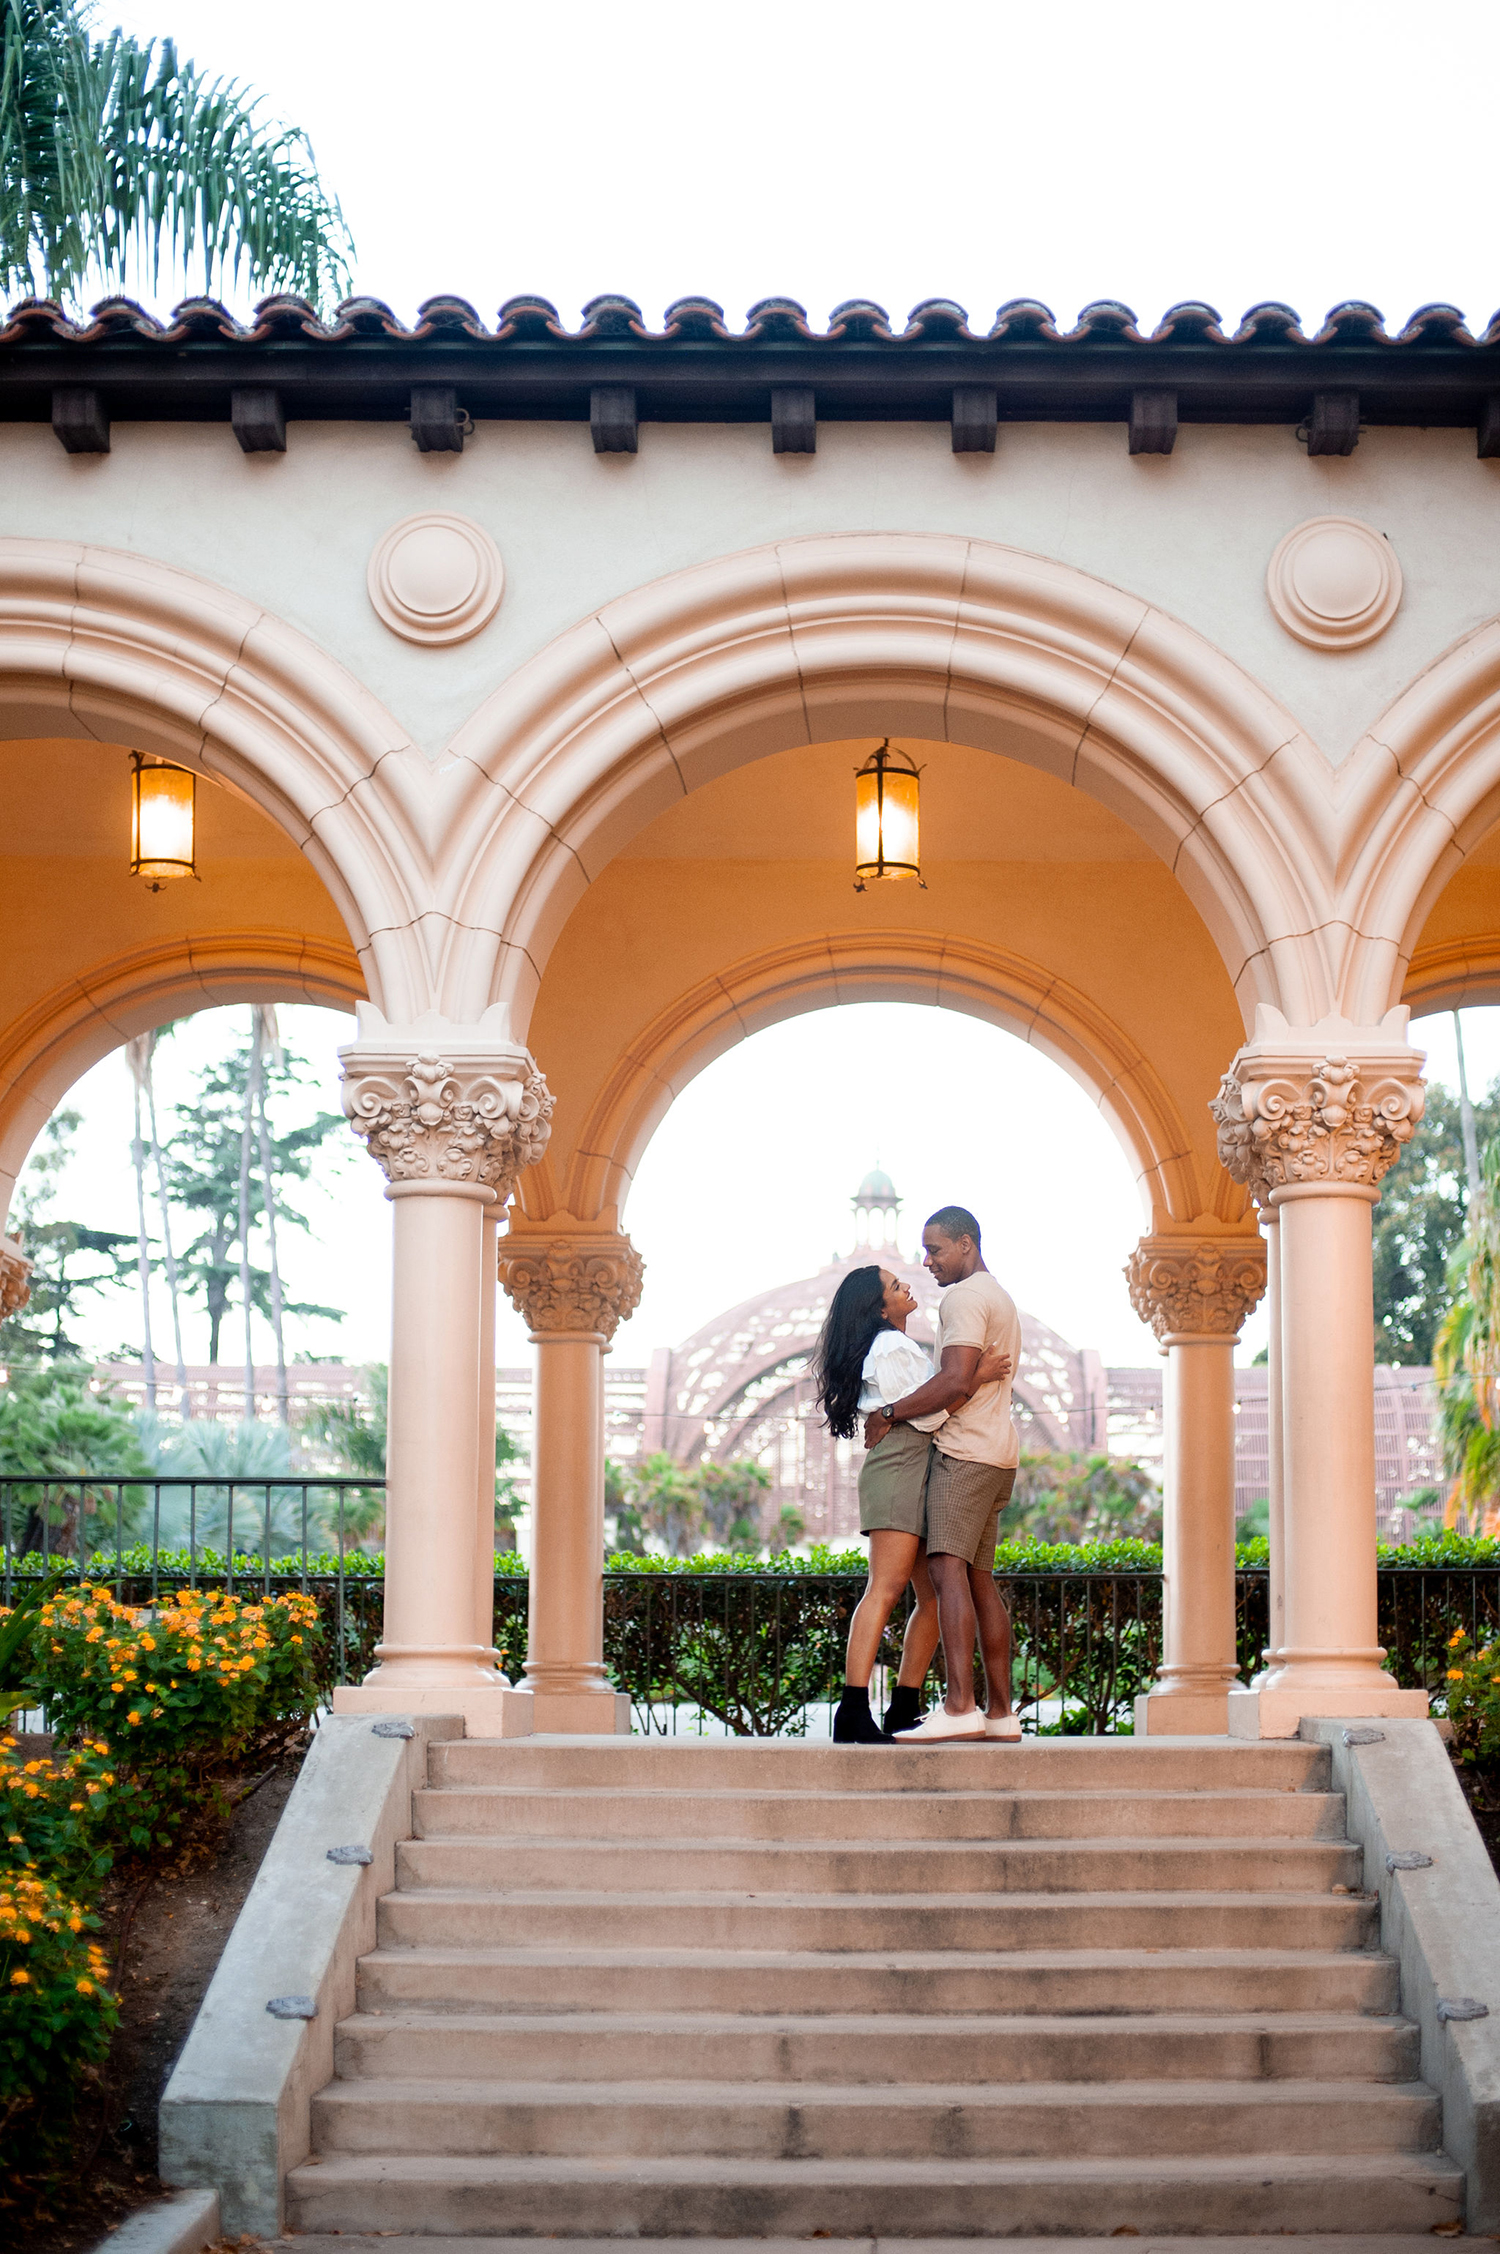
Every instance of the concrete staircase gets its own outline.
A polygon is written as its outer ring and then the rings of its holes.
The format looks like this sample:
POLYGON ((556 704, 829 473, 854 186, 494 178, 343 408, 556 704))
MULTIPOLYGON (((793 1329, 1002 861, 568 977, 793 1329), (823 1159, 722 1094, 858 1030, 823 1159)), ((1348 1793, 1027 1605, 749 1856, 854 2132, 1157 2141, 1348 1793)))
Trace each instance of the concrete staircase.
POLYGON ((1400 2017, 1397 1966, 1385 1956, 1323 1748, 1299 1744, 1077 1740, 917 1750, 767 1743, 458 1740, 438 1745, 359 1986, 360 2009, 337 2031, 335 2079, 314 2102, 314 2154, 287 2184, 292 2230, 512 2237, 1102 2236, 1118 2232, 1423 2234, 1463 2216, 1463 2177, 1442 2152, 1439 2101, 1418 2079, 1416 2029, 1400 2017))

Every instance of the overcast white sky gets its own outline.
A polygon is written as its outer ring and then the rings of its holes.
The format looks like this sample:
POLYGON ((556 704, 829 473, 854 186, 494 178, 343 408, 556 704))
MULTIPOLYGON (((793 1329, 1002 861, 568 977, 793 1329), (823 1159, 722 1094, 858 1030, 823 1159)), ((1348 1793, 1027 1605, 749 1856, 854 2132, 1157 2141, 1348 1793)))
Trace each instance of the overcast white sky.
MULTIPOLYGON (((98 20, 175 38, 201 65, 253 81, 275 113, 306 128, 358 241, 357 285, 411 319, 424 296, 458 291, 490 319, 507 296, 540 292, 573 324, 592 294, 623 290, 655 321, 677 295, 711 294, 736 325, 759 296, 794 295, 820 324, 843 297, 872 296, 900 319, 922 297, 955 296, 981 331, 1008 297, 1039 296, 1067 321, 1092 297, 1124 299, 1147 324, 1180 298, 1208 299, 1230 323, 1265 297, 1291 302, 1311 329, 1338 300, 1368 298, 1397 326, 1423 301, 1455 302, 1482 329, 1500 298, 1493 239, 1493 5, 1330 0, 1054 5, 953 0, 943 9, 767 0, 751 11, 664 0, 417 10, 383 0, 174 0, 114 8, 105 0, 98 20)), ((633 1363, 751 1291, 806 1273, 848 1238, 849 1193, 878 1152, 916 1219, 955 1196, 979 1208, 999 1268, 1025 1305, 1068 1337, 1118 1362, 1144 1361, 1153 1344, 1131 1315, 1118 1271, 1142 1224, 1124 1160, 1086 1097, 1058 1071, 994 1030, 931 1011, 867 1009, 823 1014, 776 1029, 712 1066, 676 1105, 648 1153, 627 1219, 649 1262, 646 1299, 616 1350, 633 1363), (949 1120, 940 1075, 964 1077, 971 1100, 949 1120)), ((351 1307, 346 1325, 308 1331, 302 1344, 358 1360, 386 1352, 388 1214, 373 1165, 351 1152, 312 1201, 317 1239, 291 1252, 292 1289, 351 1307)), ((96 1225, 133 1226, 126 1068, 110 1058, 75 1091, 88 1120, 68 1207, 96 1225)), ((333 1052, 348 1023, 318 1011, 284 1012, 288 1032, 318 1064, 333 1103, 333 1052)), ((1500 1072, 1500 1011, 1472 1012, 1470 1074, 1481 1085, 1500 1072)), ((211 1017, 162 1057, 168 1085, 223 1036, 211 1017)), ((129 1319, 123 1302, 90 1323, 94 1344, 114 1345, 129 1319)), ((1443 1020, 1430 1033, 1437 1070, 1451 1076, 1451 1034, 1443 1020)), ((525 1359, 515 1318, 502 1331, 502 1359, 525 1359)), ((162 281, 163 309, 188 285, 162 281)))
POLYGON ((1230 320, 1261 298, 1288 300, 1311 322, 1339 299, 1366 297, 1399 322, 1420 302, 1444 298, 1484 323, 1500 295, 1492 244, 1494 7, 1469 0, 1258 1, 1119 0, 951 0, 939 10, 872 0, 762 0, 753 9, 651 0, 413 8, 409 0, 160 0, 121 7, 102 0, 99 17, 143 35, 171 33, 202 66, 252 80, 278 114, 305 127, 359 245, 357 284, 409 317, 427 294, 461 292, 489 318, 508 295, 540 291, 571 321, 602 290, 632 294, 653 318, 677 295, 707 292, 736 320, 763 294, 795 295, 820 319, 843 297, 872 296, 899 316, 924 296, 955 296, 984 327, 1003 299, 1036 295, 1069 318, 1090 298, 1122 298, 1150 321, 1175 299, 1207 298, 1230 320))

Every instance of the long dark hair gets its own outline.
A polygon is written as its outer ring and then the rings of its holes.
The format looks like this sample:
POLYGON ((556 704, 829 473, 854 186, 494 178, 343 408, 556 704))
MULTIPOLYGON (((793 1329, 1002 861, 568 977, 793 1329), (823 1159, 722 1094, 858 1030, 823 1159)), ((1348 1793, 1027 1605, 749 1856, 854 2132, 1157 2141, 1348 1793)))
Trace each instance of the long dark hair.
POLYGON ((888 1326, 883 1309, 884 1288, 881 1269, 875 1264, 852 1269, 836 1289, 812 1360, 817 1385, 817 1400, 832 1434, 841 1438, 854 1438, 858 1424, 858 1402, 863 1364, 877 1333, 888 1326))

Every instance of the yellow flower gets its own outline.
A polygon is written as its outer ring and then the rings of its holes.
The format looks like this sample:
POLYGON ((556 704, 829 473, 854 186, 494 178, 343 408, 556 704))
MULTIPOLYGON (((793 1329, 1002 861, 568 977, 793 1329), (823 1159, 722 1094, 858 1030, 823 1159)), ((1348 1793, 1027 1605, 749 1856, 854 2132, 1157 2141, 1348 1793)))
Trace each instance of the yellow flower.
POLYGON ((1461 1682, 1463 1679, 1462 1669, 1451 1669, 1447 1671, 1447 1680, 1451 1682, 1461 1682))
POLYGON ((22 1986, 30 1983, 30 1974, 23 1969, 17 1968, 10 1974, 11 1985, 22 1986))
POLYGON ((71 1802, 69 1805, 69 1812, 82 1812, 85 1808, 86 1802, 71 1802))
POLYGON ((1467 1640, 1467 1632, 1460 1628, 1449 1638, 1448 1649, 1456 1649, 1467 1640))
POLYGON ((77 1992, 88 1997, 94 1993, 94 1987, 92 1982, 85 1978, 80 1978, 76 1984, 77 1992))

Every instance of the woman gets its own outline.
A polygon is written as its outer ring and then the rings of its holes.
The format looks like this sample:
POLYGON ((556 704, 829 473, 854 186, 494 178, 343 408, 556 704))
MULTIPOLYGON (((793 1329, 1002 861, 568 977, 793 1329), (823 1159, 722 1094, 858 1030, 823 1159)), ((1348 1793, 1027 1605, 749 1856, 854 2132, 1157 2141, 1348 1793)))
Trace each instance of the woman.
MULTIPOLYGON (((850 1623, 843 1691, 832 1729, 835 1743, 883 1743, 921 1718, 920 1689, 939 1639, 937 1605, 924 1554, 924 1493, 931 1436, 949 1412, 941 1411, 894 1427, 867 1456, 859 1478, 860 1529, 871 1540, 867 1587, 850 1623), (881 1639, 896 1601, 909 1580, 917 1605, 907 1623, 898 1681, 881 1728, 870 1711, 868 1685, 881 1639)), ((869 1411, 892 1404, 931 1379, 932 1361, 919 1345, 905 1336, 905 1325, 918 1306, 914 1295, 893 1272, 869 1264, 849 1272, 834 1294, 814 1359, 819 1404, 833 1436, 853 1439, 869 1411)), ((991 1351, 975 1370, 974 1389, 1007 1374, 1009 1358, 991 1351)))

